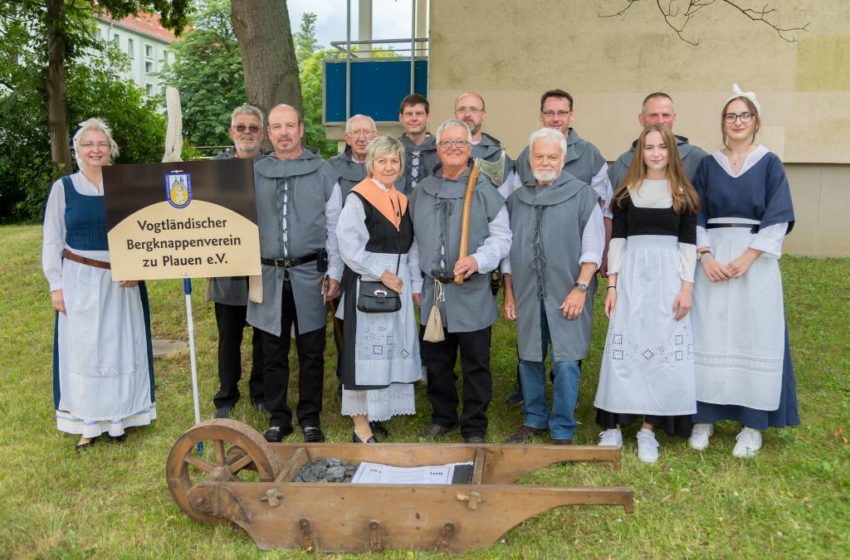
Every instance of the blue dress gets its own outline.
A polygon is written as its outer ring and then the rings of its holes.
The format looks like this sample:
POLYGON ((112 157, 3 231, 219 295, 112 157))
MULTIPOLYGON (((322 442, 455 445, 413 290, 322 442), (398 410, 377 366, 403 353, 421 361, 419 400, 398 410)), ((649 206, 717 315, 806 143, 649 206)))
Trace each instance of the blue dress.
MULTIPOLYGON (((716 283, 710 282, 700 266, 696 276, 694 311, 694 346, 697 363, 697 412, 693 417, 694 423, 711 423, 722 420, 734 420, 748 427, 760 430, 799 424, 795 379, 782 298, 781 279, 776 256, 765 252, 753 264, 743 277, 716 283), (776 346, 772 351, 759 347, 760 329, 753 329, 752 325, 778 329, 773 337, 776 346), (763 293, 775 293, 775 299, 764 300, 763 293), (750 353, 740 350, 749 343, 750 353), (758 406, 746 405, 753 402, 762 403, 758 406)), ((757 232, 771 226, 787 223, 787 234, 794 226, 794 217, 789 186, 782 163, 776 155, 759 147, 751 156, 757 161, 748 163, 736 177, 720 164, 722 155, 704 158, 697 170, 693 183, 702 198, 698 226, 705 229, 715 257, 723 265, 741 254, 756 238, 757 232)))

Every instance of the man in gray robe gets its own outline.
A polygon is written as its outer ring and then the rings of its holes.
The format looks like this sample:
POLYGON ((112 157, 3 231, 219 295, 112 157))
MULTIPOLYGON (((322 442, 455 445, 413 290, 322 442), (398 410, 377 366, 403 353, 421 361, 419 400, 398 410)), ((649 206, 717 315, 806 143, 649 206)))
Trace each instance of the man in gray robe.
POLYGON ((399 120, 404 130, 403 134, 399 138, 405 149, 405 156, 404 175, 397 180, 396 187, 399 191, 409 196, 419 182, 432 173, 434 168, 439 162, 436 151, 435 139, 427 130, 430 117, 430 106, 428 100, 423 96, 415 93, 407 96, 401 102, 399 114, 399 120))
MULTIPOLYGON (((646 96, 643 102, 641 111, 637 117, 641 128, 655 124, 661 124, 672 131, 676 118, 672 98, 664 92, 655 92, 646 96)), ((701 160, 708 155, 706 151, 689 143, 686 137, 676 135, 678 150, 688 178, 692 181, 701 160)), ((618 159, 609 168, 608 173, 612 188, 616 190, 625 177, 633 159, 637 140, 635 140, 628 151, 620 155, 618 159)))
POLYGON ((351 117, 346 123, 344 138, 346 145, 344 152, 328 159, 328 163, 338 174, 343 201, 350 190, 368 176, 364 164, 368 146, 377 136, 377 130, 375 122, 371 117, 357 114, 351 117))
POLYGON ((419 436, 431 440, 460 427, 464 440, 469 443, 484 442, 488 424, 486 412, 492 395, 492 381, 489 363, 491 325, 498 317, 495 297, 490 289, 490 273, 509 252, 511 235, 504 199, 482 172, 473 189, 468 235, 468 256, 460 258, 461 224, 465 193, 470 171, 471 135, 467 125, 451 118, 437 129, 437 151, 441 163, 433 175, 423 180, 410 198, 410 210, 414 227, 414 242, 418 247, 419 262, 424 278, 421 300, 421 322, 425 325, 435 305, 442 318, 444 340, 439 342, 422 341, 421 352, 428 378, 428 395, 432 408, 432 423, 419 436), (463 404, 459 419, 457 409, 459 401, 455 383, 454 366, 459 351, 463 376, 463 404), (456 274, 464 277, 463 284, 457 285, 453 281, 456 274))
POLYGON ((299 397, 296 414, 306 442, 325 441, 319 421, 322 404, 325 334, 327 311, 326 300, 338 297, 342 267, 335 231, 341 207, 341 196, 336 172, 316 154, 300 146, 305 130, 300 114, 289 105, 277 105, 268 115, 268 135, 275 152, 254 162, 255 185, 262 268, 263 298, 261 305, 249 301, 247 317, 249 323, 263 331, 263 349, 266 357, 264 367, 266 404, 271 416, 265 439, 277 443, 292 431, 292 413, 287 403, 289 367, 290 332, 294 325, 299 366, 299 397))
POLYGON ((455 118, 463 122, 469 127, 472 137, 472 158, 479 159, 489 162, 503 162, 501 173, 496 181, 491 174, 490 178, 506 199, 511 194, 510 185, 507 180, 513 171, 514 163, 504 150, 499 140, 482 131, 482 127, 486 117, 485 103, 482 96, 474 92, 467 92, 459 95, 455 102, 454 109, 455 118))
MULTIPOLYGON (((220 387, 214 398, 215 418, 228 418, 240 397, 238 385, 242 372, 241 347, 246 319, 248 292, 246 277, 209 278, 207 294, 209 300, 214 302, 215 314, 218 333, 218 371, 220 387)), ((228 132, 234 144, 233 148, 220 153, 212 159, 253 158, 259 155, 264 135, 263 113, 257 108, 248 104, 237 107, 231 114, 231 122, 228 132)), ((261 332, 254 327, 252 339, 252 367, 248 385, 252 404, 260 410, 266 410, 264 399, 263 360, 261 332)))
POLYGON ((507 203, 513 235, 510 257, 502 264, 505 281, 504 311, 507 319, 517 321, 517 336, 525 419, 522 427, 508 439, 508 443, 523 443, 549 430, 554 444, 572 444, 576 426, 575 413, 580 377, 579 362, 587 356, 591 336, 593 308, 588 288, 601 260, 604 243, 603 218, 597 195, 591 187, 562 170, 568 151, 567 141, 559 131, 543 128, 531 134, 529 141, 532 179, 513 194, 507 203), (547 408, 545 398, 546 380, 545 359, 550 343, 553 369, 553 399, 551 413, 547 408))

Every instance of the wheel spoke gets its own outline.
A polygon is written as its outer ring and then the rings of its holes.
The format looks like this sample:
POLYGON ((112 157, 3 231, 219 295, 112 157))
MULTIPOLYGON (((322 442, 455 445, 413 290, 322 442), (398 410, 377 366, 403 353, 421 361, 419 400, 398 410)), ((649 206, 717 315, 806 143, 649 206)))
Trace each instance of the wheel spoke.
POLYGON ((190 453, 184 457, 184 461, 189 464, 195 467, 204 472, 210 473, 216 467, 213 464, 190 453))
POLYGON ((228 472, 234 475, 246 467, 254 461, 246 454, 243 456, 228 467, 228 472))
POLYGON ((225 464, 224 440, 215 440, 213 441, 215 452, 216 460, 216 464, 221 466, 225 464))

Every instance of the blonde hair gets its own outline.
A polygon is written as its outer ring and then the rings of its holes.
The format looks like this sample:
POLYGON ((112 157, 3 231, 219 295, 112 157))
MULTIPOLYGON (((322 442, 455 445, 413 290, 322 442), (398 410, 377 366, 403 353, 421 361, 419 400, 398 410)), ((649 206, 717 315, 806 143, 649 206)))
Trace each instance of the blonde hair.
POLYGON ((372 177, 372 169, 374 161, 378 157, 390 154, 398 154, 400 161, 399 177, 404 176, 405 153, 404 146, 397 138, 390 136, 379 136, 368 145, 364 163, 365 168, 369 177, 372 177))
POLYGON ((82 168, 82 163, 79 154, 80 144, 85 133, 90 132, 98 132, 102 133, 106 136, 109 146, 109 164, 113 163, 114 159, 119 155, 119 148, 112 135, 112 131, 108 124, 103 119, 92 117, 80 123, 80 128, 74 133, 73 140, 74 156, 79 168, 82 168))
POLYGON ((614 203, 620 205, 626 196, 639 191, 646 177, 646 166, 643 153, 646 145, 646 137, 653 132, 657 132, 661 134, 662 139, 668 150, 667 178, 672 199, 674 213, 683 214, 686 210, 695 213, 699 210, 700 202, 698 194, 688 178, 680 157, 675 136, 668 128, 659 124, 646 126, 640 135, 635 149, 635 153, 628 171, 624 179, 617 187, 614 197, 614 203))

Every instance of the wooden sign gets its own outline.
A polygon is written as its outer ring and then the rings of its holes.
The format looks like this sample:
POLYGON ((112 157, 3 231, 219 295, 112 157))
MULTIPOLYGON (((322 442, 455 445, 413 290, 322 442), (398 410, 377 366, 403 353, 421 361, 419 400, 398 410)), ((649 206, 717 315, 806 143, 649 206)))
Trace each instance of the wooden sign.
POLYGON ((252 159, 230 159, 223 160, 109 166, 103 168, 104 189, 110 258, 113 280, 139 280, 261 275, 259 235, 256 219, 252 159))

